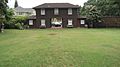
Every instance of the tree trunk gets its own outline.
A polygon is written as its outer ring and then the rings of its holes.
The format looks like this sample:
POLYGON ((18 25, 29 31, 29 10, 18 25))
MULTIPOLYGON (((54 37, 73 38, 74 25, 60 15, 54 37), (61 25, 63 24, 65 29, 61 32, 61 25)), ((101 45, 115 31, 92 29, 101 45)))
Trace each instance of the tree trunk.
POLYGON ((0 24, 0 31, 1 33, 1 28, 2 26, 0 22, 0 24))
POLYGON ((4 24, 2 23, 0 23, 0 32, 4 32, 4 24))

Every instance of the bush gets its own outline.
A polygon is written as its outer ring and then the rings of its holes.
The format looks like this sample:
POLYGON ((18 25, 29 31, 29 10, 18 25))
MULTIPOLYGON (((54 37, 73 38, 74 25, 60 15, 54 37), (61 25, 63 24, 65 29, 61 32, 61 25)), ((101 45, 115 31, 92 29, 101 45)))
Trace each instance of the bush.
POLYGON ((27 19, 27 17, 25 16, 16 16, 12 18, 9 22, 5 22, 5 28, 8 29, 23 29, 24 27, 24 23, 27 19))
POLYGON ((18 23, 14 25, 16 26, 15 27, 18 29, 23 30, 23 28, 22 24, 18 23))
POLYGON ((29 25, 24 25, 24 29, 29 29, 29 25))

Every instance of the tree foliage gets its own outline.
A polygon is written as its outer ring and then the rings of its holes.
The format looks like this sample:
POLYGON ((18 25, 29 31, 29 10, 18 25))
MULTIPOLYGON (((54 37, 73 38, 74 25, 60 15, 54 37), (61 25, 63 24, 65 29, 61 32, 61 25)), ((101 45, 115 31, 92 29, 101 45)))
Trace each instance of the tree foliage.
POLYGON ((2 27, 3 23, 3 20, 8 20, 9 18, 7 14, 7 10, 8 6, 7 7, 8 0, 0 0, 0 32, 3 32, 3 25, 2 27))
POLYGON ((0 0, 0 18, 6 18, 4 19, 9 20, 9 17, 7 13, 9 12, 7 12, 8 6, 7 7, 8 0, 0 0))
POLYGON ((24 21, 25 23, 28 17, 24 16, 14 16, 10 21, 5 23, 5 28, 8 29, 23 29, 24 23, 24 21))
POLYGON ((82 12, 82 15, 86 15, 84 13, 86 12, 83 12, 87 10, 83 9, 87 6, 93 5, 97 7, 100 12, 103 16, 120 16, 120 0, 88 0, 84 5, 82 9, 81 12, 82 10, 81 14, 82 12))

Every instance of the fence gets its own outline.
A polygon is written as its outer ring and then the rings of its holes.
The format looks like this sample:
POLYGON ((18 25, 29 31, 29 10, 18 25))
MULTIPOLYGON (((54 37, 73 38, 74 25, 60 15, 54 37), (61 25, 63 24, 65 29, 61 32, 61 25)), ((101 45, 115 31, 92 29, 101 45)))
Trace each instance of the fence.
POLYGON ((114 17, 116 16, 111 16, 107 17, 103 17, 103 25, 102 23, 103 27, 120 27, 120 16, 114 17))

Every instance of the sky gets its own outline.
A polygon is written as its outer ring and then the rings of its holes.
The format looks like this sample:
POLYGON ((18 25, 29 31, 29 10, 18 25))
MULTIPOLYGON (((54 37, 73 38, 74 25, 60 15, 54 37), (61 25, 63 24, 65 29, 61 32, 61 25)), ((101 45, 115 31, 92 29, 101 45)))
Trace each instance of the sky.
MULTIPOLYGON (((46 3, 71 3, 71 4, 83 6, 84 2, 88 1, 86 0, 16 0, 18 1, 18 5, 25 8, 32 8, 41 4, 46 3)), ((14 6, 15 0, 7 0, 9 1, 8 5, 10 8, 14 8, 14 6)))

